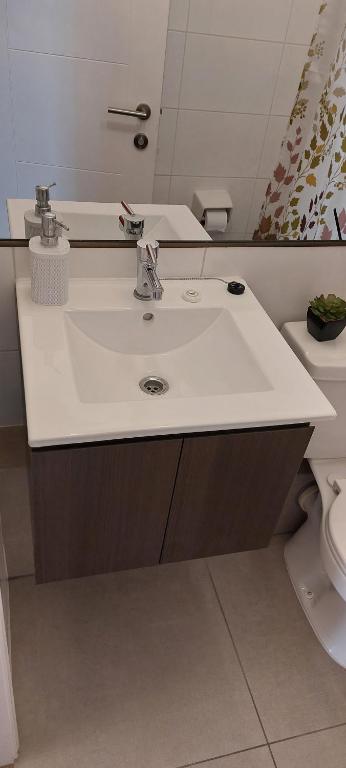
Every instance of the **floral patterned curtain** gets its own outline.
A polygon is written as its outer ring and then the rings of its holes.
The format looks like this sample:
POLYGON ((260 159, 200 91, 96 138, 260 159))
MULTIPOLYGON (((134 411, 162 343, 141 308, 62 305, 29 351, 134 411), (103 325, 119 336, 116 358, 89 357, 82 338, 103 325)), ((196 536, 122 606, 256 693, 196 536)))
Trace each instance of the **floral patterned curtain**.
POLYGON ((280 159, 269 184, 261 211, 259 224, 254 234, 254 239, 268 240, 287 239, 329 239, 337 237, 333 210, 337 210, 342 234, 346 234, 346 28, 346 0, 327 0, 320 7, 316 32, 313 37, 285 137, 281 146, 280 159))

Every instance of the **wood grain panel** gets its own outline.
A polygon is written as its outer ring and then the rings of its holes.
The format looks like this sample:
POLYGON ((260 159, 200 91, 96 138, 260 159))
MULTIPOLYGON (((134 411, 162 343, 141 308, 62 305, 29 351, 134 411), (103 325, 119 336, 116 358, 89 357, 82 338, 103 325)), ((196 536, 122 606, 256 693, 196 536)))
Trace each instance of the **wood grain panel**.
POLYGON ((152 440, 31 451, 31 491, 36 577, 38 582, 81 576, 155 564, 159 560, 182 443, 181 439, 172 439, 164 441, 152 440))
POLYGON ((274 531, 291 484, 297 472, 313 430, 305 425, 297 428, 235 432, 226 434, 185 437, 173 501, 162 554, 162 562, 173 561, 221 554, 263 547, 267 545, 274 531))

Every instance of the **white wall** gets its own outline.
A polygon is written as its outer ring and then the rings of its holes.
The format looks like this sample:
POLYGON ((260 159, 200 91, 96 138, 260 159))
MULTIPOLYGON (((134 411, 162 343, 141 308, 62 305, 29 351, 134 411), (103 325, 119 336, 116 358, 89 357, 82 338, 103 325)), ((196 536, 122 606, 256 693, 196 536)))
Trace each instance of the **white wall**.
POLYGON ((6 207, 4 202, 7 197, 15 197, 17 193, 17 186, 16 171, 14 153, 14 146, 12 116, 12 108, 10 94, 9 64, 7 46, 7 29, 6 0, 0 0, 0 237, 9 237, 6 207))
POLYGON ((190 206, 194 189, 226 187, 230 192, 234 205, 231 232, 232 239, 252 238, 268 181, 273 170, 296 93, 315 23, 320 0, 171 0, 162 101, 162 110, 154 191, 154 202, 184 203, 190 206))

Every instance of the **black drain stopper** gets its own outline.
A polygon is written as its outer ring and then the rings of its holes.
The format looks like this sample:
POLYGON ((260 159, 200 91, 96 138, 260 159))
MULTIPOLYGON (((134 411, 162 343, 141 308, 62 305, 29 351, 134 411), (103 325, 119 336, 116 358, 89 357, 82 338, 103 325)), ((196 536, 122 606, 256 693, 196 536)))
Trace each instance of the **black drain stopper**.
POLYGON ((244 293, 245 289, 245 285, 242 283, 236 281, 232 281, 228 283, 227 287, 227 291, 232 294, 237 295, 241 295, 244 293))

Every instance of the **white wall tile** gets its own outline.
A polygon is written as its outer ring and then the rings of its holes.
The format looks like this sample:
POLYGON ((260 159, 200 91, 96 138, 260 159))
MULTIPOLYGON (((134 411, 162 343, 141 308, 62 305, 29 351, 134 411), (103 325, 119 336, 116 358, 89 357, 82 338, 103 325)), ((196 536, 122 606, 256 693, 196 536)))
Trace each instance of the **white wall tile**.
POLYGON ((181 78, 184 58, 185 36, 184 32, 168 31, 167 40, 165 63, 163 82, 162 97, 162 107, 178 107, 181 78))
MULTIPOLYGON (((131 277, 136 275, 136 254, 135 249, 105 249, 99 248, 95 257, 95 249, 82 248, 78 249, 71 248, 69 258, 69 272, 71 278, 78 277, 131 277)), ((28 248, 15 248, 15 268, 16 278, 25 277, 30 277, 30 267, 29 252, 28 248)))
POLYGON ((196 32, 266 40, 284 41, 291 7, 290 0, 212 0, 190 0, 189 30, 196 32))
POLYGON ((199 248, 183 249, 165 248, 160 249, 158 267, 158 273, 161 278, 174 277, 197 277, 201 275, 205 251, 205 247, 199 248))
POLYGON ((158 141, 158 151, 156 163, 156 174, 162 175, 171 173, 175 141, 175 137, 177 117, 177 110, 163 108, 160 118, 158 141))
MULTIPOLYGON (((131 277, 135 278, 137 269, 136 248, 98 249, 96 258, 94 249, 83 248, 72 249, 69 257, 71 278, 80 277, 106 277, 131 277)), ((204 247, 187 250, 178 248, 160 248, 158 273, 163 277, 172 276, 195 276, 200 275, 204 253, 204 247)), ((28 277, 30 273, 28 249, 16 249, 16 277, 28 277)))
POLYGON ((6 199, 10 197, 15 197, 17 193, 15 166, 15 160, 13 138, 13 132, 11 118, 11 107, 9 81, 9 65, 7 51, 6 28, 6 4, 5 0, 0 0, 0 127, 0 236, 5 238, 9 236, 8 224, 6 206, 6 199))
POLYGON ((153 203, 169 204, 169 193, 171 177, 166 175, 166 176, 155 175, 154 180, 153 199, 153 203))
POLYGON ((18 351, 0 351, 0 426, 20 424, 24 423, 24 406, 22 393, 20 355, 18 351))
POLYGON ((24 198, 33 198, 35 185, 40 183, 44 184, 55 181, 57 185, 52 191, 51 199, 100 202, 117 202, 121 199, 130 199, 134 202, 150 202, 150 188, 148 188, 148 179, 144 176, 138 176, 136 180, 136 188, 134 193, 132 179, 128 175, 88 171, 51 165, 47 165, 17 162, 18 188, 18 196, 24 198))
POLYGON ((18 349, 17 318, 15 296, 13 254, 11 248, 0 248, 0 350, 11 350, 18 349))
POLYGON ((268 114, 272 100, 282 51, 282 44, 207 35, 188 34, 187 38, 180 101, 180 107, 184 108, 262 114, 268 114))
POLYGON ((231 220, 231 225, 228 233, 232 238, 245 232, 252 196, 255 179, 250 179, 232 178, 172 176, 170 197, 169 202, 173 204, 185 204, 191 207, 193 195, 195 191, 203 189, 226 189, 230 194, 233 204, 233 210, 231 220))
POLYGON ((9 0, 8 5, 9 47, 16 49, 122 63, 128 63, 130 55, 130 46, 133 41, 132 18, 132 0, 102 0, 102 7, 96 9, 94 0, 51 0, 47 3, 36 0, 9 0))
POLYGON ((287 32, 286 43, 292 43, 309 45, 316 25, 319 8, 322 0, 298 0, 293 0, 292 10, 287 32))
POLYGON ((285 45, 285 46, 280 68, 271 111, 275 115, 289 115, 293 106, 303 69, 305 63, 307 59, 308 48, 303 45, 285 45))
POLYGON ((173 175, 184 175, 232 177, 255 177, 256 175, 264 139, 267 120, 265 116, 234 114, 180 110, 178 117, 175 155, 173 165, 173 175))
POLYGON ((287 116, 271 116, 269 120, 264 143, 260 165, 258 171, 258 176, 264 178, 270 177, 271 176, 279 158, 281 144, 286 132, 288 120, 287 116))
POLYGON ((344 266, 343 247, 298 247, 293 245, 289 247, 247 247, 211 248, 206 250, 204 272, 205 276, 238 276, 246 279, 256 296, 277 326, 281 327, 285 321, 303 320, 306 316, 306 312, 309 300, 314 296, 322 292, 338 292, 342 294, 346 292, 346 272, 344 266))
POLYGON ((168 24, 168 29, 172 30, 185 31, 187 27, 189 8, 189 0, 170 0, 170 8, 168 24))

